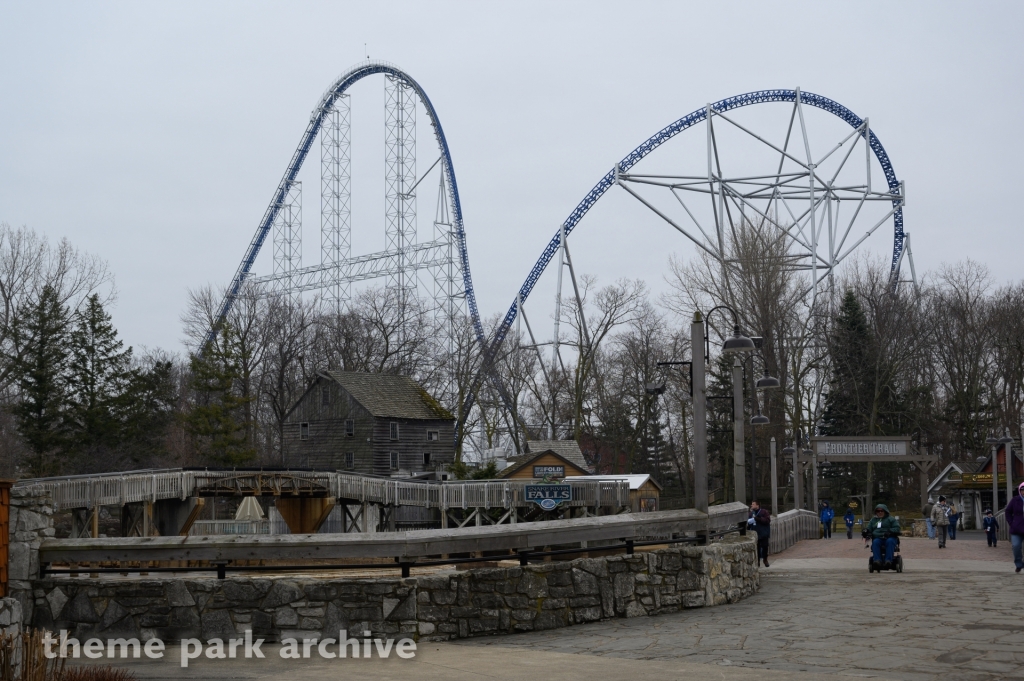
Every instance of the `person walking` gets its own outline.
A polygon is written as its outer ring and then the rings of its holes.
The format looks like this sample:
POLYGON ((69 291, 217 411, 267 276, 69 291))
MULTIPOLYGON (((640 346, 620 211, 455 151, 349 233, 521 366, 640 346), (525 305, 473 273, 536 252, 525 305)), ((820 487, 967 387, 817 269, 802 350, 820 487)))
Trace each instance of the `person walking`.
POLYGON ((938 504, 933 507, 931 515, 932 522, 936 529, 938 541, 938 548, 942 549, 946 547, 947 533, 950 521, 949 516, 950 508, 944 496, 940 496, 938 504))
POLYGON ((902 533, 899 523, 890 513, 886 505, 878 504, 875 508, 875 515, 864 530, 865 536, 871 539, 871 544, 873 559, 876 564, 883 564, 886 569, 891 568, 897 541, 896 537, 902 533))
POLYGON ((956 506, 954 503, 949 503, 949 521, 948 534, 950 540, 956 540, 956 532, 958 525, 960 515, 956 506))
POLYGON ((846 526, 848 539, 853 539, 853 527, 855 523, 855 515, 852 507, 848 507, 843 517, 846 526))
POLYGON ((922 510, 922 514, 925 520, 928 538, 934 540, 936 537, 935 527, 932 521, 931 514, 935 502, 933 498, 929 497, 922 510))
POLYGON ((996 547, 998 538, 997 534, 999 527, 998 521, 995 518, 991 509, 985 509, 985 516, 983 520, 983 527, 989 547, 996 547))
POLYGON ((771 515, 767 510, 760 507, 759 502, 755 500, 751 502, 750 508, 748 514, 748 526, 752 528, 757 534, 757 544, 758 564, 763 564, 765 568, 770 567, 768 560, 769 545, 771 529, 771 515))
POLYGON ((820 513, 820 520, 823 530, 823 538, 826 539, 831 538, 834 515, 834 511, 831 507, 828 501, 824 501, 820 513))
POLYGON ((1019 486, 1016 495, 1007 504, 1005 510, 1005 519, 1010 537, 1015 567, 1018 574, 1024 569, 1024 481, 1019 486))

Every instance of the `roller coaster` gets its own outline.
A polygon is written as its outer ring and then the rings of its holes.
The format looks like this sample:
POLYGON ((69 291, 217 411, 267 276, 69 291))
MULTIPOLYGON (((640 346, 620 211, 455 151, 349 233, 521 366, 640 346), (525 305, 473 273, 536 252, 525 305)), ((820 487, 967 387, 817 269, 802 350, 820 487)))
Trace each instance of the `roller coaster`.
POLYGON ((398 66, 382 61, 366 61, 341 74, 321 96, 220 305, 211 339, 245 286, 257 285, 269 294, 299 295, 305 291, 321 291, 325 301, 342 309, 351 301, 353 283, 379 279, 403 301, 413 297, 425 302, 437 321, 439 338, 452 333, 456 318, 467 315, 485 355, 493 357, 516 321, 525 318, 525 303, 554 259, 556 287, 553 340, 545 342, 533 338, 533 346, 552 345, 552 362, 561 361, 558 329, 564 270, 568 268, 574 296, 582 304, 568 239, 602 198, 615 186, 727 269, 741 267, 728 244, 738 225, 749 224, 785 238, 788 266, 807 275, 812 299, 819 286, 830 279, 835 268, 876 231, 890 223, 894 232, 890 274, 895 287, 905 258, 916 286, 909 236, 904 230, 905 188, 869 121, 827 97, 795 89, 760 90, 708 103, 664 127, 613 165, 558 227, 523 282, 496 330, 487 338, 478 309, 470 268, 463 214, 452 156, 436 109, 420 84, 398 66), (360 80, 380 74, 385 80, 385 250, 352 256, 350 88, 360 80), (298 174, 319 137, 321 144, 321 251, 319 264, 302 265, 301 190, 298 174), (704 128, 703 140, 669 170, 637 168, 668 141, 697 128, 704 128), (424 180, 439 166, 438 201, 431 235, 419 235, 415 197, 424 180), (425 173, 417 174, 415 123, 418 110, 426 111, 439 155, 425 173), (734 112, 743 108, 786 105, 784 136, 756 131, 757 120, 741 120, 734 112), (824 128, 831 139, 822 147, 809 118, 811 109, 823 111, 846 126, 824 128), (252 271, 258 254, 273 231, 274 272, 256 277, 252 271), (747 143, 755 148, 732 154, 728 147, 747 143))

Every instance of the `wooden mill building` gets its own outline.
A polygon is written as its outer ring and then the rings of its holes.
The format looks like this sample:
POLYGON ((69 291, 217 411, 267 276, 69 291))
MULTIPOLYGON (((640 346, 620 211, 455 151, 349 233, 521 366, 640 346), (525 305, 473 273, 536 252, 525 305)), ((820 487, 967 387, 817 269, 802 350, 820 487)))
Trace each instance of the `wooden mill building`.
POLYGON ((433 471, 441 464, 450 464, 454 459, 454 417, 414 380, 405 376, 357 372, 329 371, 320 373, 286 416, 283 437, 286 466, 401 477, 433 471))

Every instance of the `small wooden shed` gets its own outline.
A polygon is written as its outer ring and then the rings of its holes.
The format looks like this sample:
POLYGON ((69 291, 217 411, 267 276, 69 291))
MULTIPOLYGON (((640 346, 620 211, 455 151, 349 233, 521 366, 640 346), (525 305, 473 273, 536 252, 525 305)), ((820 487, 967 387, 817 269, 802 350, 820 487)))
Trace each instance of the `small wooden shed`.
POLYGON ((591 480, 624 481, 629 481, 629 490, 630 504, 633 512, 648 512, 660 510, 660 494, 662 487, 650 474, 626 474, 622 475, 591 475, 587 478, 591 480))

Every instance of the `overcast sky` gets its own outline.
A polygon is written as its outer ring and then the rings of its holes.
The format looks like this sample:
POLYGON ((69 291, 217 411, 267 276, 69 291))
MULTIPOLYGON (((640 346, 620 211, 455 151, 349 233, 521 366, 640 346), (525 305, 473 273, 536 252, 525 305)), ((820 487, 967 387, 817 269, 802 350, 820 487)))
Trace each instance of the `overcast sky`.
MULTIPOLYGON (((966 257, 986 263, 999 283, 1018 279, 1024 241, 1012 170, 1024 159, 1021 133, 1024 4, 908 2, 529 3, 17 2, 2 1, 0 12, 0 222, 31 227, 54 240, 62 238, 109 261, 120 291, 113 318, 127 344, 181 350, 180 316, 188 288, 229 282, 323 90, 344 70, 368 55, 396 63, 417 79, 432 99, 445 129, 460 185, 471 263, 482 314, 502 313, 556 227, 612 164, 660 128, 710 101, 752 90, 797 86, 832 98, 870 120, 907 188, 906 222, 919 272, 966 257)), ((618 276, 647 276, 657 290, 668 254, 692 255, 693 249, 669 231, 633 234, 628 213, 615 213, 614 228, 573 237, 590 260, 579 265, 608 281, 618 276)), ((354 125, 383 106, 369 88, 366 105, 353 98, 354 138, 365 134, 382 147, 382 115, 369 135, 354 125)), ((306 185, 307 264, 316 262, 318 187, 306 185)), ((382 239, 383 210, 371 225, 354 225, 370 246, 382 239)), ((891 252, 892 230, 873 236, 868 250, 891 252)), ((420 215, 433 213, 433 195, 420 194, 420 215)), ((421 169, 434 160, 421 150, 421 169)))

